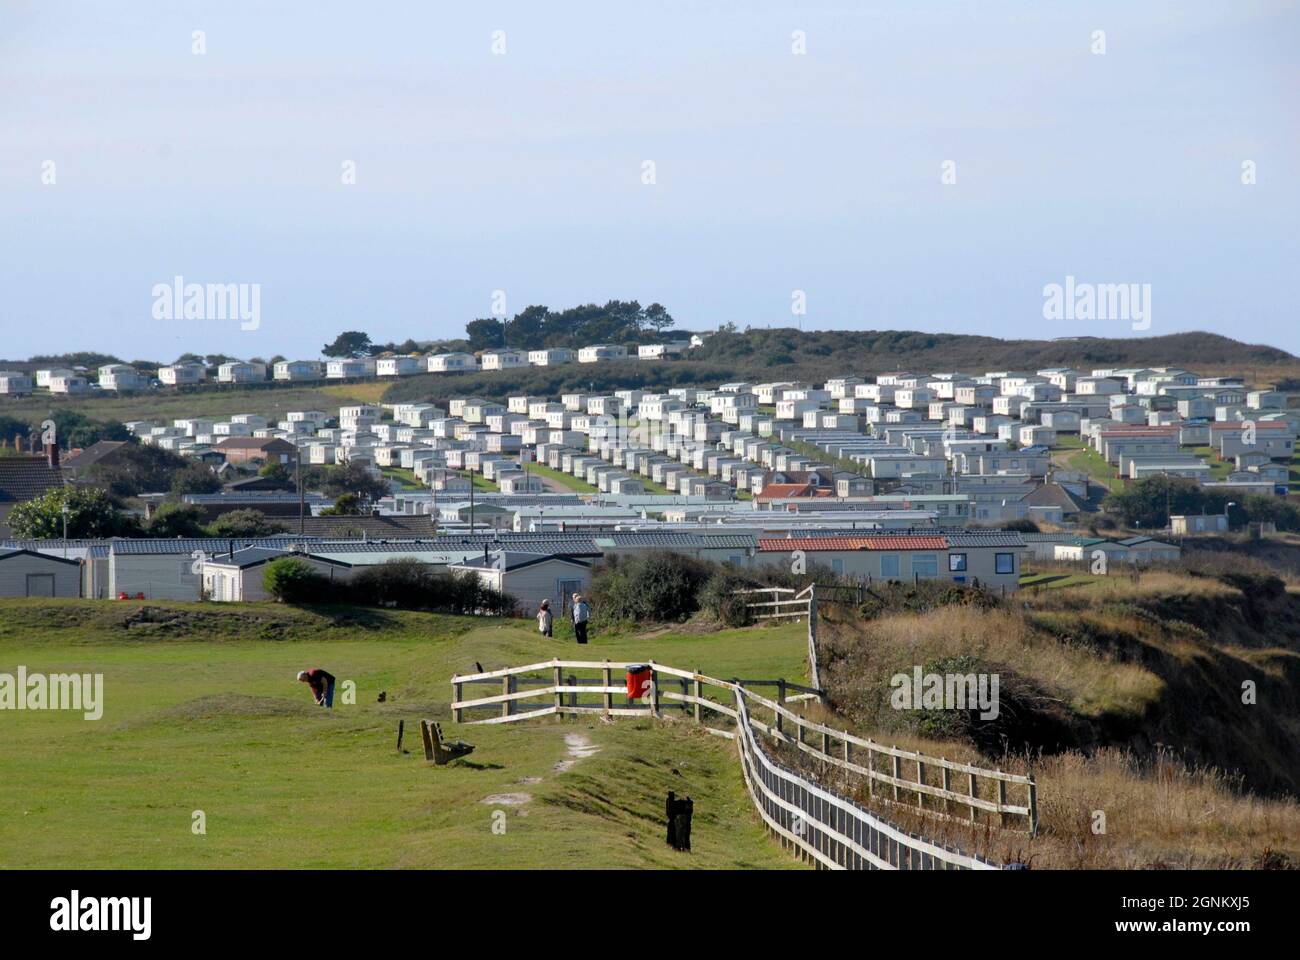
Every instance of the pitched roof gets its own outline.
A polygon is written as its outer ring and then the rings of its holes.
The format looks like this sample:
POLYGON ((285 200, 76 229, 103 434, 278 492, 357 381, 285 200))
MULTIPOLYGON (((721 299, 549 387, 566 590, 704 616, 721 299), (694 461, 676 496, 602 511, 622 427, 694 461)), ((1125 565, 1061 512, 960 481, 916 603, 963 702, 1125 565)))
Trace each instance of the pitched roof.
POLYGON ((529 553, 506 551, 499 551, 488 558, 477 557, 448 565, 457 568, 488 569, 503 569, 508 572, 514 570, 549 561, 556 561, 580 567, 587 568, 591 566, 590 562, 561 554, 529 553))
POLYGON ((101 440, 68 457, 63 464, 66 469, 82 469, 97 464, 127 445, 127 441, 101 440))
POLYGON ((279 444, 293 449, 293 444, 280 438, 233 437, 228 437, 215 444, 214 449, 218 450, 241 449, 264 449, 272 445, 279 444))
POLYGON ((50 466, 46 458, 42 457, 0 457, 0 502, 20 503, 40 497, 49 490, 64 485, 64 477, 61 468, 50 466))
POLYGON ((806 552, 825 551, 882 550, 937 550, 946 549, 948 545, 944 536, 901 535, 903 536, 890 536, 823 537, 819 536, 780 538, 758 538, 760 552, 787 552, 797 550, 806 552))

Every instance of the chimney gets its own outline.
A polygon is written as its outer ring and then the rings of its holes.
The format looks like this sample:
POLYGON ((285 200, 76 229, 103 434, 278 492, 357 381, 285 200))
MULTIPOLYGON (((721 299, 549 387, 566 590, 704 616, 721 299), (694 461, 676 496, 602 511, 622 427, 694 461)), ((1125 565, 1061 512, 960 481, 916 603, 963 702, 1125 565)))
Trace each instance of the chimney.
POLYGON ((234 544, 234 540, 230 539, 228 542, 228 548, 229 558, 233 561, 235 549, 234 544))
POLYGON ((45 452, 48 464, 53 469, 58 469, 60 465, 59 450, 56 442, 47 442, 45 445, 45 452))

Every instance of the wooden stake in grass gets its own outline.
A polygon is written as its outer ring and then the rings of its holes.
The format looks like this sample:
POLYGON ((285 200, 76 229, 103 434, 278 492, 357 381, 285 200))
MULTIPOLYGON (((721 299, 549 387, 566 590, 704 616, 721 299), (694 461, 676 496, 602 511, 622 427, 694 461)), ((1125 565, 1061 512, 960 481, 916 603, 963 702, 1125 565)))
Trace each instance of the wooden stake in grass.
POLYGON ((396 752, 400 756, 402 752, 402 747, 404 731, 404 720, 399 719, 396 752))

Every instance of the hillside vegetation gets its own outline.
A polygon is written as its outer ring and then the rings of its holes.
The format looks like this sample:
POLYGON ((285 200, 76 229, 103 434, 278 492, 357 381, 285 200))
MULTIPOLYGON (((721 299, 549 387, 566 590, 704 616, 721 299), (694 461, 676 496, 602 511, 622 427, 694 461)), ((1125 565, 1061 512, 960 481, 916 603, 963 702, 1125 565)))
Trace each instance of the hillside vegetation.
POLYGON ((822 673, 834 721, 891 744, 1037 775, 1042 806, 1042 835, 1030 845, 1010 836, 954 839, 967 845, 975 841, 1001 857, 1034 855, 1037 865, 1115 867, 1165 865, 1256 866, 1300 861, 1300 766, 1300 595, 1276 578, 1255 574, 1196 575, 1181 571, 1153 571, 1139 577, 1076 578, 1073 586, 1057 586, 1054 577, 1006 602, 958 590, 946 599, 881 591, 862 611, 833 607, 823 631, 822 673), (911 674, 915 665, 927 673, 996 674, 1000 676, 1000 713, 994 720, 980 720, 975 711, 893 709, 889 681, 896 673, 911 674), (1095 810, 1104 812, 1108 827, 1103 835, 1090 828, 1095 810))

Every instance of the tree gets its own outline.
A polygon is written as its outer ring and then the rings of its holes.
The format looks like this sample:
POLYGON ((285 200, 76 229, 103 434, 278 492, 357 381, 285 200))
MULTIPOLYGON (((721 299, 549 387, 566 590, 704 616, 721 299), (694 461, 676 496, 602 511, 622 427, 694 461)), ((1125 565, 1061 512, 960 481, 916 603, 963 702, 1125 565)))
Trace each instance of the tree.
POLYGON ((222 483, 211 468, 199 461, 188 461, 185 466, 172 474, 170 492, 177 495, 215 493, 221 489, 222 483))
POLYGON ((319 515, 326 516, 357 516, 362 514, 360 497, 353 493, 345 493, 340 495, 332 506, 321 510, 319 515))
POLYGON ((43 432, 41 421, 48 418, 54 422, 56 441, 62 448, 87 447, 101 440, 125 441, 131 439, 131 434, 121 422, 95 420, 77 411, 64 409, 58 411, 31 424, 31 433, 40 436, 43 432))
POLYGON ((1195 514, 1207 510, 1222 511, 1227 499, 1220 494, 1212 496, 1205 493, 1196 480, 1160 475, 1133 482, 1121 490, 1111 492, 1104 500, 1103 507, 1109 513, 1114 514, 1121 524, 1134 528, 1157 529, 1167 526, 1169 514, 1195 514))
POLYGON ((180 501, 169 501, 161 504, 155 512, 148 525, 148 532, 151 536, 171 538, 176 537, 203 537, 206 533, 203 525, 204 513, 198 506, 180 501))
POLYGON ((5 415, 0 417, 0 438, 6 445, 19 438, 26 442, 31 433, 31 426, 13 417, 5 415))
POLYGON ((299 557, 282 557, 271 561, 266 565, 263 575, 263 586, 266 592, 281 602, 296 603, 318 601, 324 596, 330 581, 299 557))
POLYGON ((292 480, 292 473, 287 465, 276 461, 269 461, 262 466, 258 472, 261 477, 281 483, 290 483, 292 480))
POLYGON ((307 489, 316 490, 336 498, 346 493, 353 493, 365 499, 376 500, 388 494, 389 490, 387 481, 375 475, 364 465, 357 463, 349 463, 344 465, 332 466, 315 466, 304 470, 304 485, 307 489))
POLYGON ((62 537, 64 532, 64 518, 63 507, 67 505, 67 534, 69 538, 106 538, 139 532, 139 522, 135 518, 126 516, 113 502, 107 493, 99 488, 66 485, 49 490, 41 496, 14 506, 8 517, 8 524, 14 537, 21 539, 50 539, 62 537))
POLYGON ((105 488, 115 497, 134 497, 147 492, 164 492, 171 489, 175 475, 188 469, 191 462, 175 453, 156 446, 128 442, 125 446, 118 448, 109 462, 102 462, 89 468, 86 475, 95 483, 105 488))
POLYGON ((345 331, 337 336, 333 342, 322 346, 322 354, 329 357, 353 359, 369 355, 372 345, 369 335, 360 331, 345 331))
POLYGON ((465 327, 471 350, 478 350, 497 349, 505 346, 505 328, 501 321, 494 318, 484 318, 471 321, 465 327))
POLYGON ((661 304, 653 303, 644 310, 644 323, 658 334, 670 328, 676 323, 673 318, 661 304))
POLYGON ((269 518, 259 510, 249 508, 231 511, 220 515, 209 525, 208 530, 213 537, 263 537, 286 533, 288 528, 280 522, 269 518))

